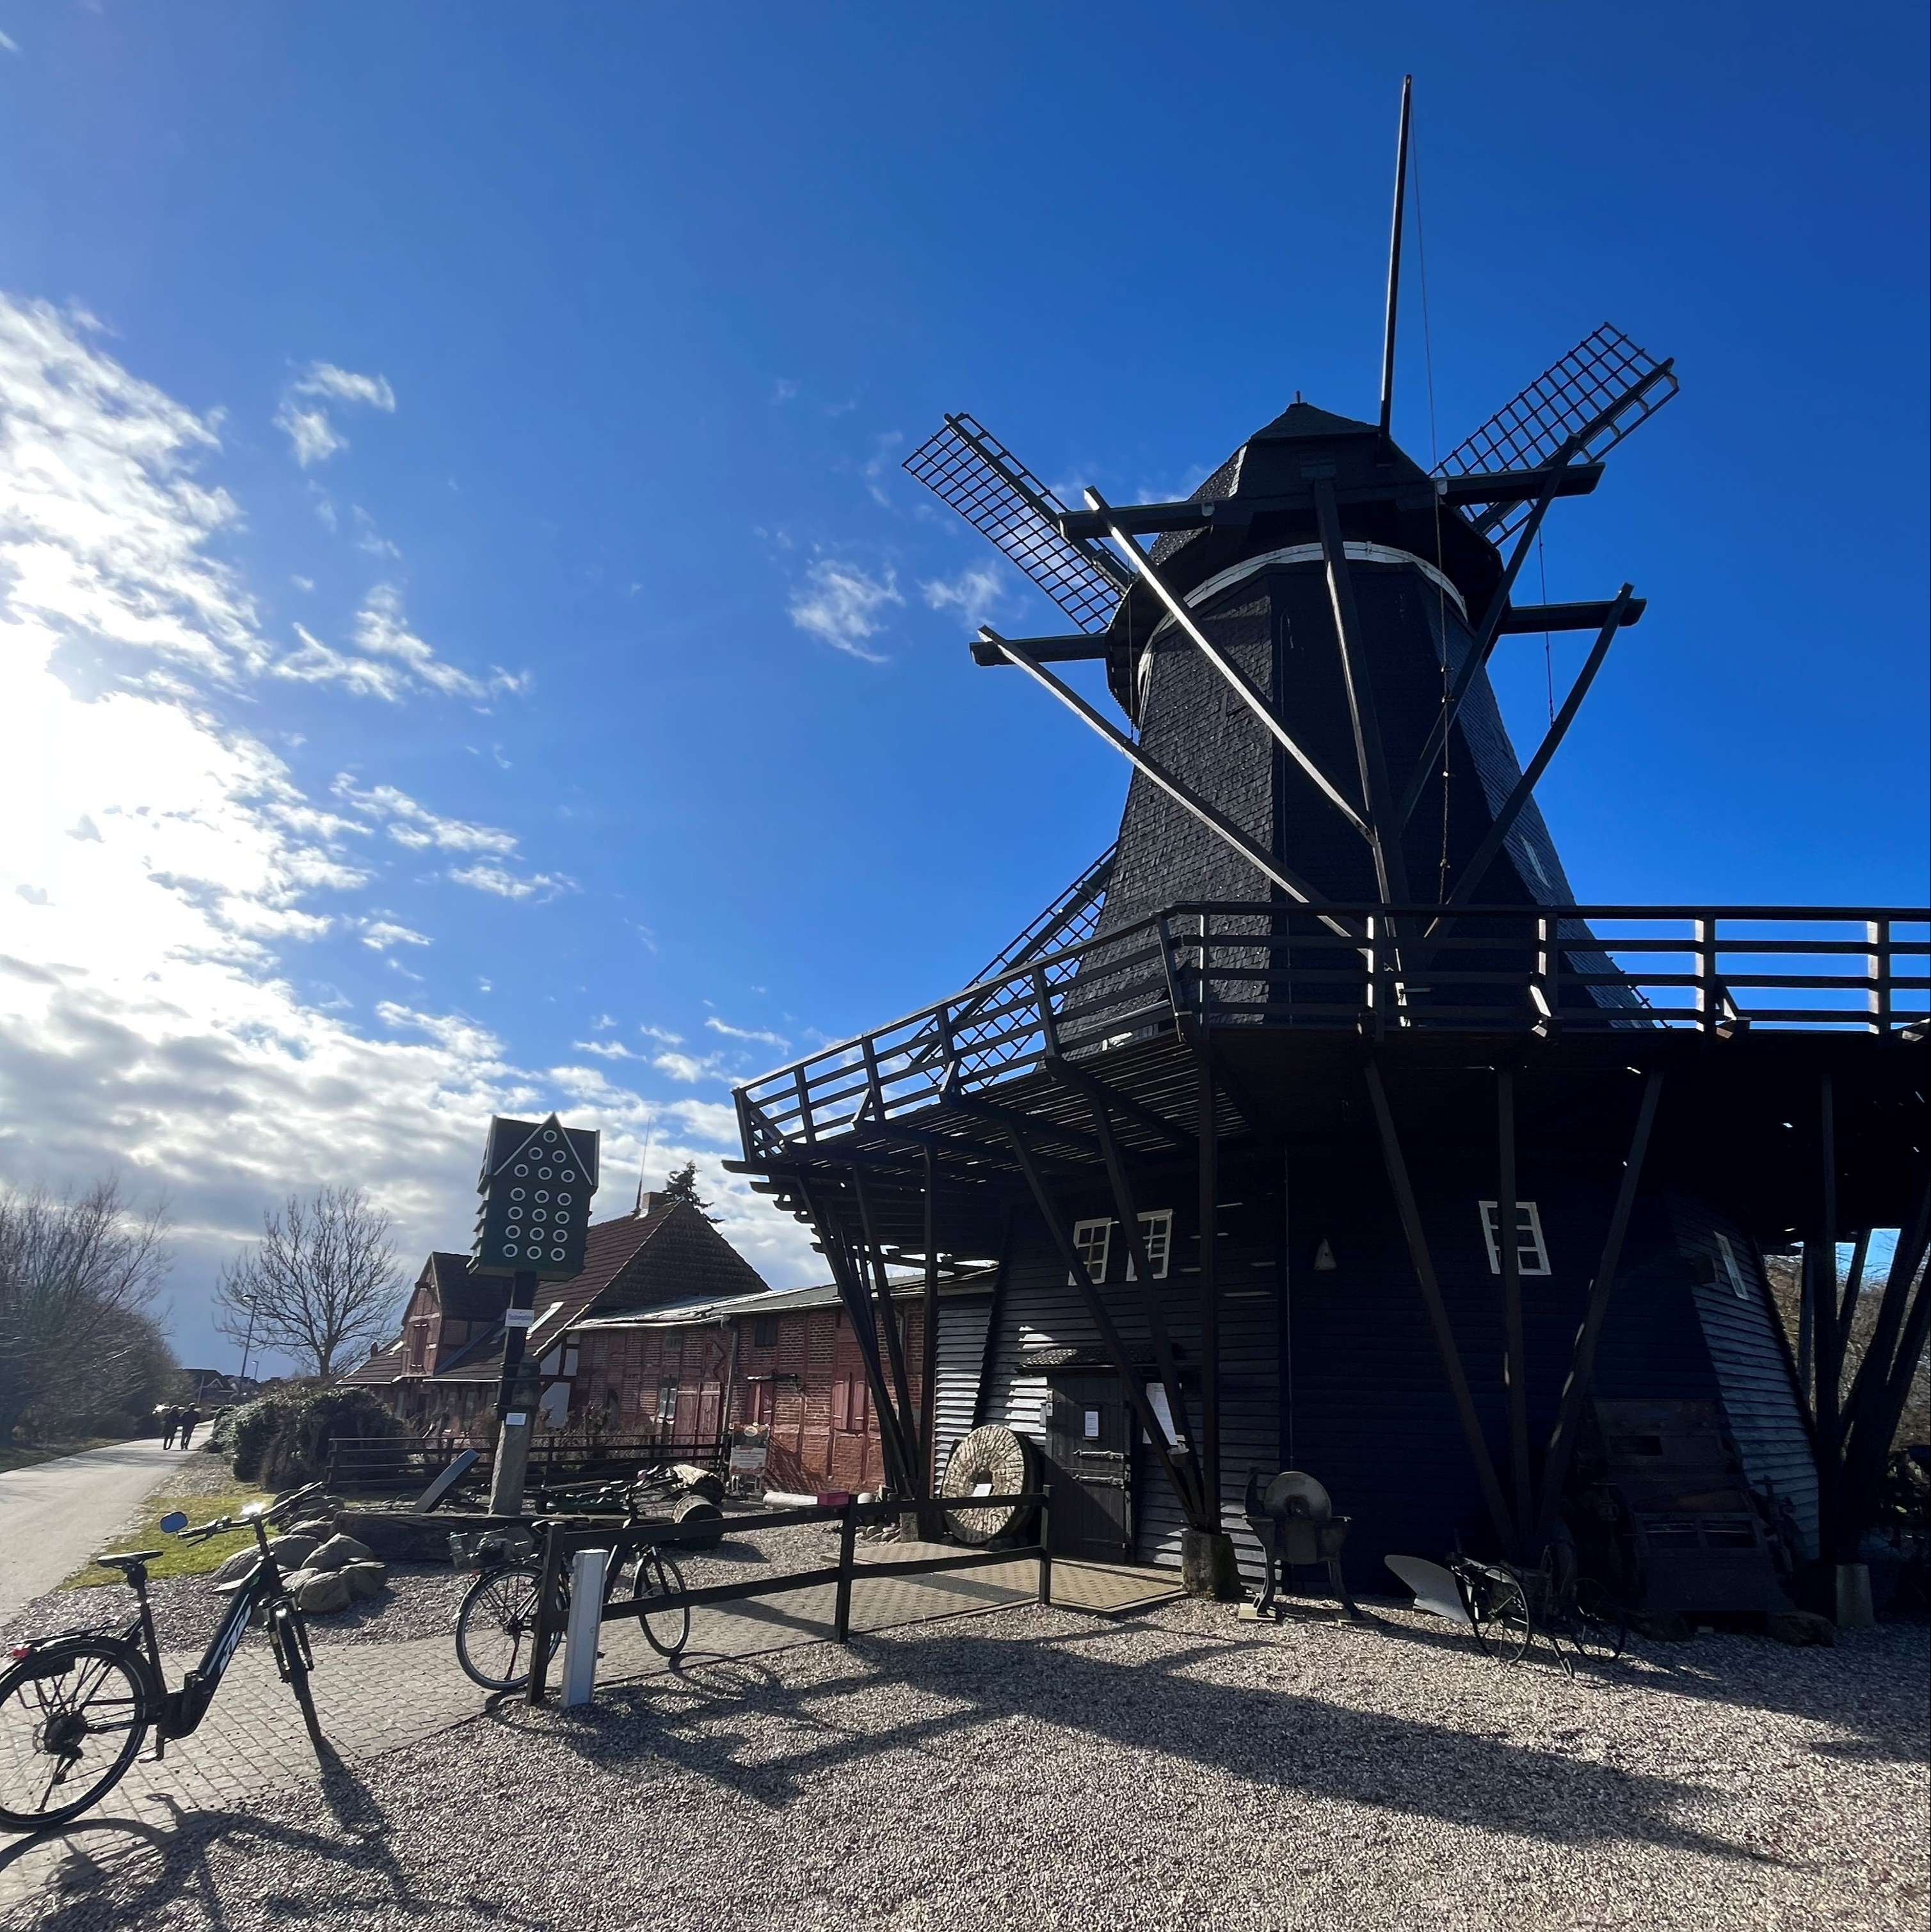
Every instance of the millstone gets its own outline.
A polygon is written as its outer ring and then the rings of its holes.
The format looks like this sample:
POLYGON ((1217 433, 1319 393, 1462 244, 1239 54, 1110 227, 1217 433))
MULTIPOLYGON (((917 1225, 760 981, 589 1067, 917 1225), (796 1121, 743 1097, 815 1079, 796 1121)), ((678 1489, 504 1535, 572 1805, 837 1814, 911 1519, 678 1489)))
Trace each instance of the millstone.
MULTIPOLYGON (((973 1430, 955 1445, 940 1486, 940 1496, 949 1501, 977 1493, 1008 1496, 1030 1492, 1033 1453, 1027 1440, 1003 1424, 986 1424, 973 1430)), ((946 1508, 946 1522, 954 1538, 964 1543, 982 1546, 1021 1528, 1033 1512, 1029 1509, 1003 1506, 989 1508, 946 1508)))

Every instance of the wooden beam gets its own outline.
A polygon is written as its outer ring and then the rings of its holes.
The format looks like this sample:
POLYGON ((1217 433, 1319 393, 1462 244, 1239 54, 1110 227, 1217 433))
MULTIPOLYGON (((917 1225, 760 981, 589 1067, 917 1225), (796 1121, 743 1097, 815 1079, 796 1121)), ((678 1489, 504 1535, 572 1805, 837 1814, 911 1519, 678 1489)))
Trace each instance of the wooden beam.
MULTIPOLYGON (((1501 1066, 1496 1074, 1499 1165, 1497 1238, 1504 1303, 1511 1467, 1513 1474, 1516 1522, 1525 1530, 1532 1521, 1526 1361, 1524 1333, 1518 1219, 1515 1091, 1513 1071, 1501 1066)), ((1524 1547, 1517 1552, 1522 1562, 1534 1562, 1537 1552, 1524 1547)))
MULTIPOLYGON (((1043 663, 1104 660, 1112 647, 1105 633, 1093 635, 1082 634, 1040 637, 1013 640, 1036 661, 1043 663)), ((1003 668, 1012 662, 997 646, 982 638, 973 640, 970 648, 975 662, 984 668, 1003 668)))
POLYGON ((1837 1196, 1834 1096, 1831 1076, 1827 1072, 1820 1076, 1818 1216, 1814 1238, 1804 1244, 1807 1285, 1816 1297, 1817 1356, 1816 1430, 1820 1454, 1820 1513, 1827 1538, 1834 1543, 1845 1444, 1841 1415, 1843 1338, 1838 1324, 1839 1298, 1836 1250, 1837 1196))
MULTIPOLYGON (((1154 592, 1177 626, 1326 799, 1359 836, 1372 841, 1372 835, 1360 812, 1324 773, 1288 731, 1272 704, 1237 663, 1212 641, 1186 602, 1170 588, 1145 551, 1126 532, 1114 527, 1109 533, 1154 592)), ((1087 489, 1087 501, 1103 514, 1107 506, 1097 490, 1087 489)))
POLYGON ((852 1173, 865 1249, 874 1274, 877 1303, 877 1318, 885 1333, 888 1364, 895 1397, 895 1412, 903 1442, 908 1474, 914 1474, 913 1496, 923 1498, 925 1484, 914 1473, 922 1470, 925 1460, 916 1435, 916 1416, 910 1393, 902 1334, 882 1250, 877 1239, 863 1170, 854 1165, 852 1173))
POLYGON ((1385 1165, 1440 1358, 1486 1506, 1504 1551, 1516 1546, 1517 1536, 1471 1394, 1458 1346, 1437 1277, 1416 1199, 1379 1068, 1371 1060, 1366 1069, 1368 1088, 1381 1137, 1385 1165))
MULTIPOLYGON (((1498 635, 1598 629, 1605 621, 1615 600, 1508 606, 1497 628, 1498 635)), ((1639 622, 1648 608, 1645 598, 1630 598, 1621 618, 1624 628, 1631 628, 1639 622)))
POLYGON ((1199 1276, 1202 1332, 1203 1484, 1216 1530, 1222 1517, 1219 1306, 1217 1258, 1217 1124, 1213 1066, 1204 1045, 1196 1048, 1198 1168, 1199 1276))
POLYGON ((939 1264, 936 1241, 935 1156, 929 1146, 925 1150, 925 1186, 923 1196, 924 1278, 922 1300, 921 1373, 919 1431, 928 1496, 934 1493, 941 1473, 936 1466, 936 1388, 938 1354, 939 1264))
POLYGON ((1123 1094, 1081 1066, 1056 1056, 1049 1058, 1046 1064, 1054 1078, 1073 1088, 1097 1106, 1103 1106, 1115 1114, 1126 1117, 1180 1149, 1191 1150, 1195 1142, 1185 1130, 1137 1100, 1123 1094))
POLYGON ((1039 1212, 1070 1277, 1079 1291, 1097 1333, 1120 1378, 1124 1396, 1189 1522, 1195 1528, 1209 1528, 1214 1526, 1198 1521, 1199 1507, 1179 1466, 1174 1462, 1165 1434, 1145 1394, 1141 1372, 1129 1360, 1123 1342, 1039 1174, 1023 1130, 1015 1124, 1008 1129, 1015 1154, 1039 1212))
POLYGON ((1596 1351, 1642 1176, 1663 1083, 1663 1073, 1653 1069, 1647 1076, 1617 1196, 1582 1322, 1574 1342, 1570 1369, 1547 1449, 1536 1533, 1530 1542, 1537 1551, 1552 1532, 1592 1376, 1596 1351))
POLYGON ((1855 1441, 1868 1438, 1874 1430, 1897 1342, 1906 1324, 1906 1312, 1912 1280, 1931 1242, 1931 1180, 1921 1184, 1912 1210, 1900 1228, 1872 1335, 1845 1406, 1846 1419, 1855 1441))
POLYGON ((1385 903, 1407 904, 1410 897, 1401 839, 1402 827, 1390 792, 1373 686, 1372 668, 1366 654, 1332 483, 1321 482, 1314 485, 1317 520, 1326 566, 1330 602, 1367 822, 1366 834, 1375 860, 1378 893, 1385 903))

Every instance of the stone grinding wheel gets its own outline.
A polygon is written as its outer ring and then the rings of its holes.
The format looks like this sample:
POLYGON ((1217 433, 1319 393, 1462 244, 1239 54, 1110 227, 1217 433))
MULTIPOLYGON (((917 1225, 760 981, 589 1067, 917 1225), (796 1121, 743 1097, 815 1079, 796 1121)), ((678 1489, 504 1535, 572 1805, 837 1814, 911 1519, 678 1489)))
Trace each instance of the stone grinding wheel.
MULTIPOLYGON (((940 1486, 941 1498, 969 1497, 976 1492, 996 1496, 1011 1496, 1031 1492, 1034 1454, 1028 1442, 1003 1424, 986 1424, 973 1430, 955 1445, 940 1486)), ((979 1546, 1021 1529, 1033 1514, 1030 1508, 999 1507, 991 1508, 947 1508, 946 1521, 952 1534, 961 1542, 979 1546)))
POLYGON ((1318 1522, 1327 1522, 1334 1516, 1331 1499, 1324 1486, 1311 1476, 1298 1471, 1282 1472, 1268 1484, 1263 1504, 1269 1514, 1283 1517, 1300 1517, 1318 1522))

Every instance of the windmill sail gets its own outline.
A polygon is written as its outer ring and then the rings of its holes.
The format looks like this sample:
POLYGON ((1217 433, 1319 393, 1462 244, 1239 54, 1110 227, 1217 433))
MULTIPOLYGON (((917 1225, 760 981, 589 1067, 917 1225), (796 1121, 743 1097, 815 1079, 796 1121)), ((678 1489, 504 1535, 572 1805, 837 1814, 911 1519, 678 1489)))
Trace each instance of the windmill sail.
POLYGON ((968 416, 947 416, 941 428, 904 461, 904 468, 955 509, 1021 568, 1083 631, 1091 634, 1105 628, 1131 577, 1127 568, 1099 542, 1062 536, 1054 521, 1067 508, 980 424, 968 416))
MULTIPOLYGON (((1564 356, 1441 461, 1434 473, 1444 477, 1534 468, 1549 463, 1597 460, 1677 394, 1679 386, 1671 358, 1659 362, 1606 322, 1564 356)), ((1520 502, 1491 508, 1474 506, 1465 512, 1482 533, 1499 542, 1519 528, 1530 512, 1531 505, 1520 502)))

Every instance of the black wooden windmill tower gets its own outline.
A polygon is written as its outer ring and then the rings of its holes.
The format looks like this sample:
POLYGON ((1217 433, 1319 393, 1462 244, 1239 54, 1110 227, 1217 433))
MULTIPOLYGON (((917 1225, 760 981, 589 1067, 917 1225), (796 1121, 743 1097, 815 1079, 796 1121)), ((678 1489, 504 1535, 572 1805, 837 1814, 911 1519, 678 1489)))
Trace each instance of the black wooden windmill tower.
POLYGON ((977 661, 1024 670, 1132 765, 1117 843, 961 994, 739 1089, 745 1171, 815 1229, 868 1360, 889 1466, 913 1496, 941 1480, 963 1431, 1001 1424, 1031 1443, 1054 1489, 1054 1538, 1066 1553, 1174 1563, 1222 1580, 1249 1472, 1306 1468, 1354 1520, 1346 1561, 1360 1588, 1386 1587, 1384 1554, 1478 1546, 1533 1559, 1585 1480, 1613 1484, 1624 1557, 1654 1606, 1773 1608, 1774 1535, 1810 1558, 1853 1553, 1928 1324, 1923 1114, 1927 913, 1906 908, 1594 907, 1578 902, 1533 794, 1618 634, 1644 614, 1629 584, 1597 603, 1517 604, 1519 572, 1557 502, 1594 490, 1610 451, 1677 393, 1674 370, 1608 326, 1588 336, 1431 472, 1393 442, 1390 408, 1408 121, 1405 88, 1378 420, 1363 422, 1295 400, 1179 502, 1067 508, 976 420, 953 416, 906 464, 1060 604, 1074 628, 1024 640, 980 631, 977 661), (1594 634, 1582 673, 1525 765, 1504 729, 1486 666, 1514 634, 1564 628, 1594 634), (1862 1371, 1840 1386, 1873 1230, 1900 1229, 1862 1371), (1768 1288, 1764 1254, 1801 1249, 1807 1293, 1802 1360, 1789 1345, 1768 1288), (908 1363, 887 1281, 915 1268, 926 1282, 924 1360, 908 1363), (1054 669, 1099 660, 1123 722, 1102 715, 1054 669))

